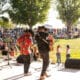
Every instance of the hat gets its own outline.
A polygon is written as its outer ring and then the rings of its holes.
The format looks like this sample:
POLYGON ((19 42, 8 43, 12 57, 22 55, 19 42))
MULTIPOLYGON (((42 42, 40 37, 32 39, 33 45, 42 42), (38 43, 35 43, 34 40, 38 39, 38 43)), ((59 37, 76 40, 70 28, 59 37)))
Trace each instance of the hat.
POLYGON ((45 30, 46 29, 45 26, 38 26, 38 30, 40 30, 44 29, 45 30))
POLYGON ((34 34, 34 32, 30 29, 29 30, 29 34, 30 32, 33 36, 34 34))

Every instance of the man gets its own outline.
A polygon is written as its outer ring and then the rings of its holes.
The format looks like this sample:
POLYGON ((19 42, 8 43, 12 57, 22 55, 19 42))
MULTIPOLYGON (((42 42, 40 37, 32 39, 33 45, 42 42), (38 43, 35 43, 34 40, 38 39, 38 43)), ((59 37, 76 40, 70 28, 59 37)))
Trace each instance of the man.
POLYGON ((30 63, 30 48, 32 45, 33 44, 32 39, 32 31, 30 30, 25 30, 24 34, 18 38, 17 43, 20 48, 20 52, 23 59, 24 69, 24 75, 31 75, 27 72, 29 71, 30 63))
POLYGON ((47 78, 48 76, 46 72, 47 68, 49 64, 49 46, 48 33, 46 30, 47 29, 43 26, 42 26, 38 28, 38 31, 35 37, 35 39, 37 43, 38 48, 40 55, 43 60, 42 72, 41 73, 40 80, 44 80, 46 76, 47 78))

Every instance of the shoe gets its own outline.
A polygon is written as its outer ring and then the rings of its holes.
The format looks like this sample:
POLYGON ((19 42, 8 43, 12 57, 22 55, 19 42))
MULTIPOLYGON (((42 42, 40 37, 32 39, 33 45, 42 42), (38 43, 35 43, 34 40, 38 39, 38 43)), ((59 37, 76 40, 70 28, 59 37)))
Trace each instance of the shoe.
POLYGON ((45 76, 41 76, 39 80, 45 80, 45 76))
POLYGON ((28 76, 32 75, 31 72, 27 72, 29 73, 24 73, 24 76, 28 76))
POLYGON ((49 77, 52 75, 48 75, 46 72, 44 75, 44 76, 49 77))

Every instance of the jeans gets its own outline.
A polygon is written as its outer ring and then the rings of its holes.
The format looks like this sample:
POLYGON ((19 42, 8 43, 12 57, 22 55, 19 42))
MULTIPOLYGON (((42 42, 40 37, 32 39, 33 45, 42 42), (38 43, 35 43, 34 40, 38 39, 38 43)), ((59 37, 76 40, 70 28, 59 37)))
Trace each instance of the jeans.
POLYGON ((56 53, 57 59, 57 63, 60 64, 61 62, 61 57, 60 53, 56 53))
POLYGON ((23 55, 24 63, 23 62, 24 66, 24 73, 28 73, 30 65, 30 55, 23 55))
POLYGON ((42 76, 45 74, 49 64, 49 52, 47 51, 39 51, 42 59, 43 59, 43 63, 41 75, 42 76))

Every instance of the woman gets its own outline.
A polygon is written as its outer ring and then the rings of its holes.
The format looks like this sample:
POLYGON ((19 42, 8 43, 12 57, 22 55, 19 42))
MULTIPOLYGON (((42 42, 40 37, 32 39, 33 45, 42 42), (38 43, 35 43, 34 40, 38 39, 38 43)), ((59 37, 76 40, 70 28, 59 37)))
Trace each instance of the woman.
MULTIPOLYGON (((32 31, 30 30, 26 30, 23 35, 18 38, 17 42, 20 49, 20 52, 23 60, 24 68, 24 75, 31 75, 27 72, 29 71, 30 63, 30 52, 31 54, 30 48, 33 44, 32 39, 32 31)), ((17 60, 18 60, 18 59, 17 58, 17 60)))

